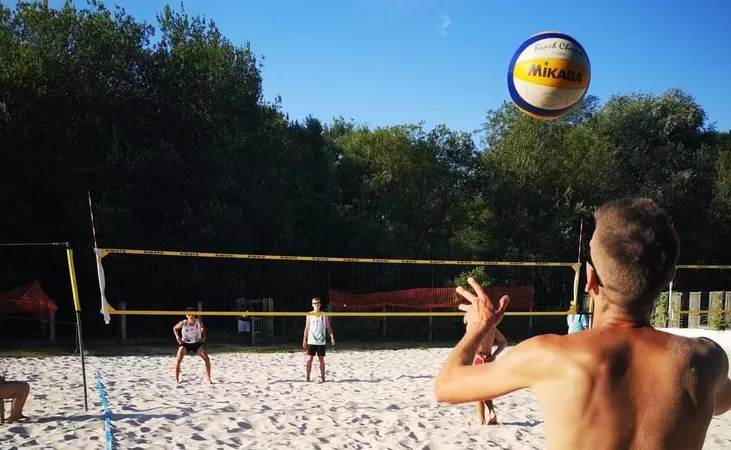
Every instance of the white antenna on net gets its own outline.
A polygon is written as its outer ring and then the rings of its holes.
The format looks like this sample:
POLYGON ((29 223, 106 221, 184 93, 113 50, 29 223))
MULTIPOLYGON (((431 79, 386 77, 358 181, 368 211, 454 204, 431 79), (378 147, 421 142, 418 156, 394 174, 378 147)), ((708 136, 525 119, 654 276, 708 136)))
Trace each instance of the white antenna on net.
POLYGON ((110 324, 110 317, 108 305, 105 293, 105 278, 102 263, 101 255, 97 245, 96 233, 95 228, 92 203, 90 191, 88 191, 88 197, 92 234, 97 267, 97 272, 100 290, 101 304, 101 310, 104 318, 105 324, 110 324))

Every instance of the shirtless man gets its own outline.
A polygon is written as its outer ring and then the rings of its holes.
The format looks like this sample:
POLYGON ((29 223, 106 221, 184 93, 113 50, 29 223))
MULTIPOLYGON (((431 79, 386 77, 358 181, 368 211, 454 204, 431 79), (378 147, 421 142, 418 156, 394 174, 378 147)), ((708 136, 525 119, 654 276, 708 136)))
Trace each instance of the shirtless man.
POLYGON ((568 335, 542 335, 522 342, 493 364, 471 366, 472 360, 480 342, 503 318, 509 298, 490 299, 473 279, 468 280, 477 296, 460 287, 456 291, 470 303, 459 306, 465 312, 469 330, 447 359, 436 378, 435 389, 437 401, 456 404, 498 397, 527 387, 534 391, 542 411, 548 448, 558 450, 603 449, 701 450, 712 415, 722 415, 731 408, 731 383, 728 357, 719 345, 709 339, 680 337, 653 329, 649 320, 655 298, 674 277, 679 251, 678 239, 667 214, 650 199, 622 199, 604 205, 595 212, 596 227, 587 256, 585 289, 595 302, 594 323, 591 329, 568 335))
POLYGON ((203 359, 205 366, 207 381, 211 385, 211 366, 210 359, 203 347, 206 337, 206 330, 201 321, 196 317, 194 308, 190 307, 185 310, 190 314, 186 314, 186 319, 179 322, 173 327, 174 334, 179 346, 176 357, 174 370, 175 374, 175 382, 179 384, 180 367, 183 357, 189 352, 196 354, 203 359))
MULTIPOLYGON (((493 362, 497 357, 507 346, 507 341, 505 337, 497 328, 493 328, 478 345, 477 352, 474 359, 473 365, 483 364, 493 362), (492 350, 496 340, 497 342, 497 349, 493 354, 492 350)), ((485 406, 489 412, 489 420, 488 425, 497 425, 497 420, 496 413, 492 399, 476 402, 477 416, 479 425, 485 425, 485 406)), ((470 325, 466 323, 468 329, 470 325)))

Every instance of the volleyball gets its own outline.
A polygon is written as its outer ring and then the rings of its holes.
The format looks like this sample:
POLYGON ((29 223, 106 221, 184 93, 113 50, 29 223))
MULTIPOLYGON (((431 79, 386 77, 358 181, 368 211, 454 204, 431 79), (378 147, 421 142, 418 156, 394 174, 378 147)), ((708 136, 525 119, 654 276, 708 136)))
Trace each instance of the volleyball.
POLYGON ((515 105, 524 113, 536 119, 549 120, 560 118, 580 103, 589 88, 591 70, 588 55, 580 43, 572 37, 562 32, 548 32, 537 33, 525 40, 515 52, 510 62, 507 78, 510 96, 515 105))

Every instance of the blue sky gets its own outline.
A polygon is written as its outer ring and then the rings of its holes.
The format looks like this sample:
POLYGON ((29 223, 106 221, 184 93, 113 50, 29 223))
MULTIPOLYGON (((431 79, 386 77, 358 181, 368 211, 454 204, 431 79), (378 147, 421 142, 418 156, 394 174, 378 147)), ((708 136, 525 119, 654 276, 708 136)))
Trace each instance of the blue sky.
MULTIPOLYGON (((603 100, 612 94, 639 91, 660 93, 670 88, 680 88, 694 96, 720 130, 731 130, 731 86, 727 80, 731 70, 731 0, 704 0, 702 8, 680 0, 527 1, 514 3, 488 0, 280 0, 190 0, 183 3, 190 14, 202 14, 215 21, 221 32, 238 45, 250 40, 254 53, 265 56, 263 74, 266 99, 281 95, 283 108, 294 119, 302 119, 310 114, 328 123, 337 115, 373 126, 423 122, 429 127, 443 123, 456 130, 473 131, 483 124, 486 111, 509 99, 506 83, 507 67, 513 52, 527 36, 546 30, 564 31, 577 39, 586 49, 592 62, 592 80, 589 92, 603 100)), ((163 0, 118 0, 133 17, 155 23, 155 15, 167 2, 163 0)), ((170 2, 178 10, 181 1, 170 2)))

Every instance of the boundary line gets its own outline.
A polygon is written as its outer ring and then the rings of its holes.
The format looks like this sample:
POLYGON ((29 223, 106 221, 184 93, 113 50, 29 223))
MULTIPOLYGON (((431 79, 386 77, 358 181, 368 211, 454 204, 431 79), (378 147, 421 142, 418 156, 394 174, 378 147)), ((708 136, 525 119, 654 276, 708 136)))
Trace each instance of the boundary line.
POLYGON ((113 445, 112 428, 111 424, 112 414, 108 402, 106 394, 104 390, 100 372, 97 369, 96 376, 96 382, 97 388, 101 401, 104 411, 103 415, 105 422, 105 432, 106 450, 113 450, 113 445))

